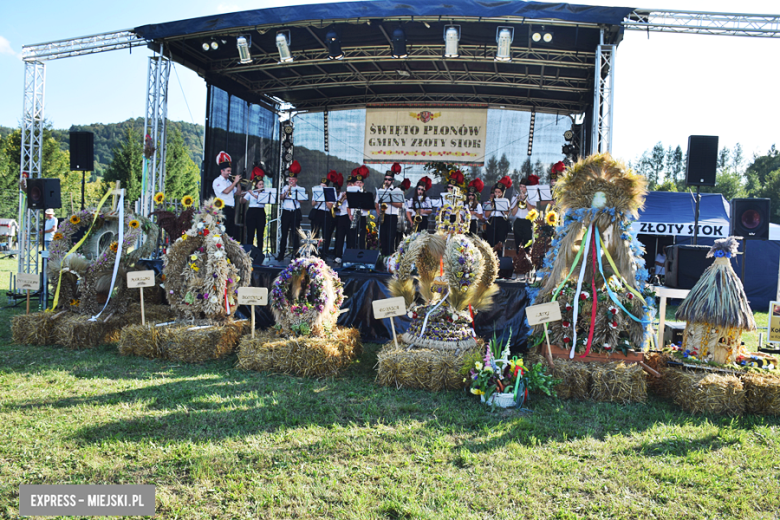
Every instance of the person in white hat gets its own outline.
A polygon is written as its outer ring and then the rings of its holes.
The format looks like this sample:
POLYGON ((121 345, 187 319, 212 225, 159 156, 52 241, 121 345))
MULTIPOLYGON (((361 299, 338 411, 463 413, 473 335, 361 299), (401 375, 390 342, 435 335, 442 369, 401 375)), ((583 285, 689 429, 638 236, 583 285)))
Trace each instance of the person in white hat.
POLYGON ((55 210, 50 208, 45 210, 44 245, 45 249, 49 249, 50 244, 53 239, 53 235, 57 230, 58 225, 58 221, 55 215, 55 210))

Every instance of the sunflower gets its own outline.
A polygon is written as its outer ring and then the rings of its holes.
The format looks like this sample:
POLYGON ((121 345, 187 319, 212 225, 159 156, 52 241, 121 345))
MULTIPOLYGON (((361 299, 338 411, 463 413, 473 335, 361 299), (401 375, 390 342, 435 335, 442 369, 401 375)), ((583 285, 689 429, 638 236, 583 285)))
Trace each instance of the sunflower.
POLYGON ((59 240, 63 239, 64 235, 60 232, 56 232, 53 236, 53 240, 59 240))
POLYGON ((213 201, 214 207, 216 207, 217 209, 221 209, 223 208, 225 204, 223 200, 220 198, 215 198, 214 203, 213 201))
POLYGON ((109 247, 110 251, 114 253, 117 253, 118 249, 118 242, 112 242, 110 246, 109 247))
POLYGON ((534 221, 538 218, 539 214, 537 210, 535 209, 531 209, 525 218, 533 222, 534 221))
POLYGON ((133 229, 137 229, 140 225, 139 221, 134 219, 129 222, 129 227, 133 229))
POLYGON ((158 192, 154 197, 154 201, 158 204, 163 204, 161 203, 165 200, 165 196, 163 192, 158 192))
POLYGON ((557 226, 558 220, 558 216, 556 212, 554 211, 550 211, 546 213, 545 219, 546 223, 551 226, 557 226))
POLYGON ((192 196, 188 195, 186 195, 181 199, 181 203, 185 208, 189 208, 193 204, 194 200, 192 196))
POLYGON ((69 220, 71 224, 76 225, 78 225, 81 221, 80 217, 77 215, 72 215, 69 220))

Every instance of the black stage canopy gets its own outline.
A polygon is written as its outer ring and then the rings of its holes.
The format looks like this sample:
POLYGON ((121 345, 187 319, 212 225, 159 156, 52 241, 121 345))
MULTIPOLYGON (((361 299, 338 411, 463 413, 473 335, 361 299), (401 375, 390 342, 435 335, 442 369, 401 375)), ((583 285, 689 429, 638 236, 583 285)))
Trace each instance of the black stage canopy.
POLYGON ((133 32, 162 46, 163 54, 200 74, 207 82, 249 102, 274 107, 285 101, 299 110, 318 110, 376 105, 385 106, 419 104, 449 106, 488 106, 570 114, 586 112, 593 102, 595 51, 604 30, 604 44, 618 44, 622 36, 621 22, 634 9, 539 2, 455 0, 447 2, 411 1, 368 1, 296 6, 255 10, 136 27, 133 32), (512 31, 511 61, 496 61, 498 31, 505 27, 512 31), (444 35, 447 26, 455 26, 459 32, 458 58, 444 58, 444 35), (393 34, 402 28, 409 57, 397 60, 391 56, 393 34), (330 59, 326 35, 333 30, 338 35, 344 59, 330 59), (276 43, 279 32, 288 35, 292 61, 281 63, 276 43), (248 42, 252 63, 240 63, 237 42, 242 35, 248 42), (219 49, 204 51, 202 45, 215 41, 219 49), (550 41, 533 39, 535 34, 550 34, 550 41))

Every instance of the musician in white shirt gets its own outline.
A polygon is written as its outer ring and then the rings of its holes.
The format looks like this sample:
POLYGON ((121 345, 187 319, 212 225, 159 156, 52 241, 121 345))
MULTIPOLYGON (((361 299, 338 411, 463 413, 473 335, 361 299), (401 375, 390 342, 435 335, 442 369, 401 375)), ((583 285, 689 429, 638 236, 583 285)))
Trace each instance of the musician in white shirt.
POLYGON ((239 183, 241 179, 241 175, 236 175, 232 182, 230 178, 232 171, 231 156, 222 150, 217 156, 216 160, 220 170, 220 176, 214 179, 212 186, 215 196, 224 201, 224 206, 222 209, 224 217, 224 224, 228 235, 235 238, 236 232, 234 223, 235 219, 235 202, 234 195, 241 196, 242 192, 239 183))
MULTIPOLYGON (((346 198, 346 190, 342 193, 337 193, 337 202, 327 202, 328 210, 332 212, 335 216, 332 220, 336 235, 335 236, 334 254, 336 263, 340 264, 342 261, 345 239, 350 228, 350 218, 348 212, 348 202, 346 198)), ((341 188, 343 181, 343 176, 339 172, 335 186, 338 192, 341 188)), ((347 187, 354 184, 354 176, 349 176, 347 180, 347 187)), ((329 246, 331 231, 326 237, 329 246)), ((323 244, 323 253, 327 252, 326 246, 323 244)))
POLYGON ((517 249, 523 247, 533 239, 533 223, 526 218, 531 209, 536 207, 528 200, 528 194, 526 185, 522 181, 518 187, 518 193, 513 200, 513 204, 517 209, 515 214, 516 218, 513 224, 513 233, 517 249))
POLYGON ((503 198, 507 189, 511 188, 512 182, 508 176, 504 176, 493 188, 490 199, 485 206, 485 216, 488 220, 488 224, 484 237, 491 247, 504 243, 509 232, 509 224, 508 217, 512 215, 516 212, 516 208, 510 207, 508 211, 498 210, 495 207, 495 199, 503 198))
POLYGON ((258 167, 254 167, 252 174, 255 184, 254 189, 246 192, 243 198, 247 201, 249 205, 246 216, 246 226, 247 230, 245 244, 248 245, 253 245, 255 240, 255 236, 257 236, 257 245, 262 251, 266 221, 265 204, 259 202, 262 193, 264 189, 264 171, 258 167))
MULTIPOLYGON (((375 205, 378 218, 380 222, 379 237, 382 255, 386 257, 390 256, 393 252, 395 248, 395 239, 398 226, 398 218, 404 205, 402 202, 391 202, 389 193, 380 198, 378 191, 375 200, 375 205)), ((395 171, 392 169, 386 172, 383 182, 382 190, 392 190, 393 186, 395 171)), ((393 167, 397 166, 400 172, 400 166, 396 162, 393 167)))
POLYGON ((415 232, 428 230, 429 216, 433 210, 431 199, 427 195, 427 191, 432 187, 432 181, 427 175, 418 181, 414 194, 411 198, 407 200, 406 209, 406 218, 409 223, 413 233, 415 232), (419 222, 415 222, 416 216, 420 216, 419 222))
MULTIPOLYGON (((358 208, 351 208, 347 205, 350 222, 350 228, 347 235, 347 248, 358 249, 366 249, 366 212, 358 208)), ((359 192, 364 192, 364 180, 369 176, 369 170, 364 164, 353 170, 352 180, 353 186, 359 188, 359 192)), ((348 178, 348 188, 350 182, 348 178)))
POLYGON ((300 246, 300 237, 298 233, 301 223, 301 205, 299 201, 295 200, 291 197, 291 190, 297 187, 298 179, 297 177, 301 170, 301 167, 297 160, 293 162, 288 169, 288 186, 282 187, 281 198, 281 207, 282 211, 281 220, 281 234, 279 251, 276 258, 277 261, 283 261, 286 251, 288 235, 292 230, 292 251, 291 258, 295 258, 300 246))

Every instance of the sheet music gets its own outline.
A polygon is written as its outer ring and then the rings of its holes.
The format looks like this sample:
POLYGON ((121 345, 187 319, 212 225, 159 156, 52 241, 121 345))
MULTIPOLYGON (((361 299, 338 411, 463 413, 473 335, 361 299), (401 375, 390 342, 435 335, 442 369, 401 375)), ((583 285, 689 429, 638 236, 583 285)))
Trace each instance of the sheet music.
POLYGON ((528 186, 527 189, 528 197, 527 202, 535 205, 541 200, 552 200, 551 187, 548 185, 536 185, 532 186, 528 186))

